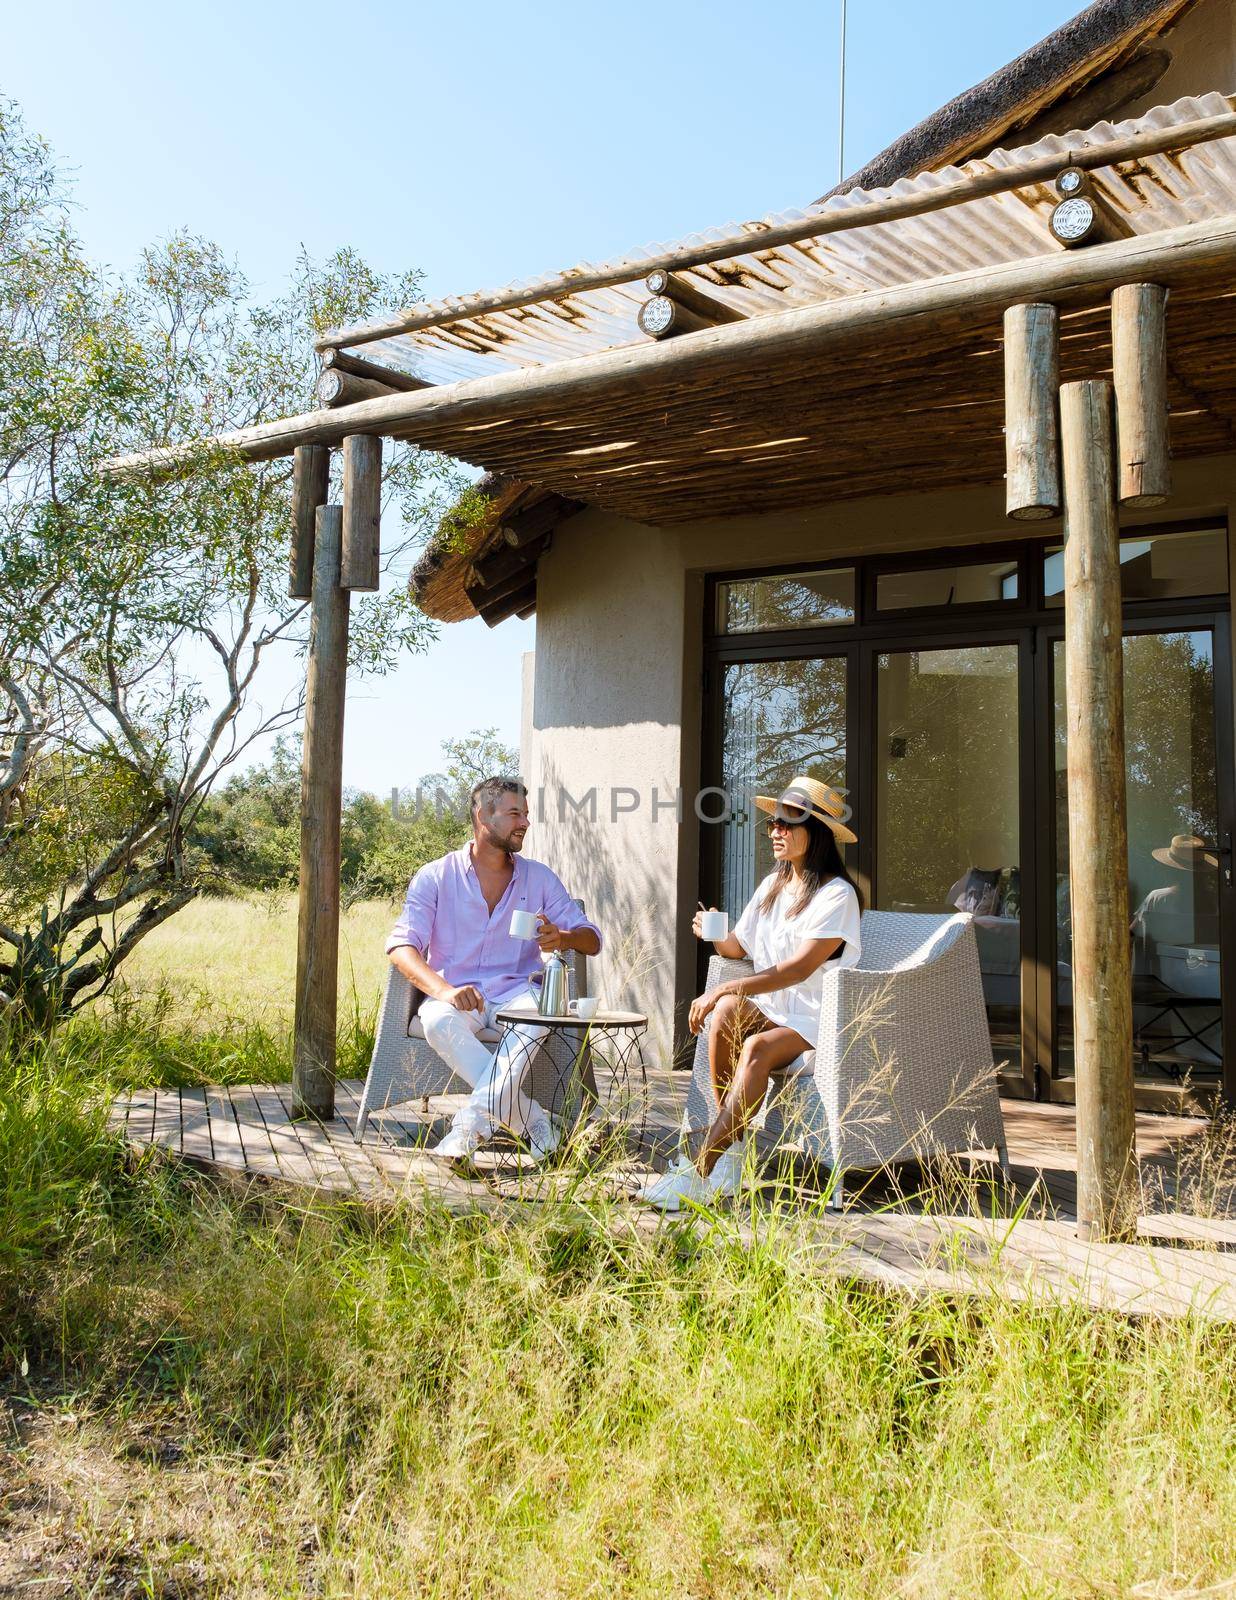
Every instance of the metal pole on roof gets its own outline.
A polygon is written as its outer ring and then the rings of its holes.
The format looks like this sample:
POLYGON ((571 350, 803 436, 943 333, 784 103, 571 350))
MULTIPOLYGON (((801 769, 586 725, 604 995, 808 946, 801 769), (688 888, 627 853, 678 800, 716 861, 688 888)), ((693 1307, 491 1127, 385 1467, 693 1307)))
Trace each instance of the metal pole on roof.
POLYGON ((845 137, 845 91, 847 0, 841 0, 840 72, 838 164, 838 183, 843 182, 845 175, 844 155, 845 137))

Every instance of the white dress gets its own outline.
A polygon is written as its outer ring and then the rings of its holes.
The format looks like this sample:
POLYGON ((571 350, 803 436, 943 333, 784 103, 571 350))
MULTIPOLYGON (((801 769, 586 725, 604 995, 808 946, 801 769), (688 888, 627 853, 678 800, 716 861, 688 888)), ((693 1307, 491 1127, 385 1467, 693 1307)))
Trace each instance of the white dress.
POLYGON ((855 966, 861 951, 859 901, 852 885, 838 877, 824 884, 799 915, 789 915, 799 893, 792 882, 782 890, 767 913, 760 907, 776 876, 772 873, 759 886, 732 931, 758 972, 791 960, 806 940, 838 938, 844 941, 843 948, 802 983, 747 997, 773 1024, 794 1029, 814 1048, 819 1029, 822 991, 825 975, 830 968, 855 966))

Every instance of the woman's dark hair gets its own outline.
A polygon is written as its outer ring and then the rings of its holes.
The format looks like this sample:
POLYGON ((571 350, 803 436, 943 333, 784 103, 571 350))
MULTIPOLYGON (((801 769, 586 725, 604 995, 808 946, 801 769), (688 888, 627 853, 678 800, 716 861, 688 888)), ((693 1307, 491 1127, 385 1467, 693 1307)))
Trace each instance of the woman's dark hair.
MULTIPOLYGON (((835 836, 829 827, 808 814, 804 824, 808 834, 808 846, 801 868, 802 888, 789 914, 796 917, 805 909, 819 889, 834 878, 840 878, 854 889, 862 908, 862 895, 844 862, 835 836)), ((761 912, 768 912, 782 891, 792 880, 792 868, 788 862, 779 862, 775 868, 774 879, 761 904, 761 912)))

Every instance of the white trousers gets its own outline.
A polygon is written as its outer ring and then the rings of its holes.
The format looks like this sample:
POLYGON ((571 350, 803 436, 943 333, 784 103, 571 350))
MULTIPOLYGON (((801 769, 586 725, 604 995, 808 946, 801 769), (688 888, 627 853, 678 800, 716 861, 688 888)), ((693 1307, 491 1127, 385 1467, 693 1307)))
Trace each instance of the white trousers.
POLYGON ((455 1130, 476 1131, 486 1138, 499 1126, 521 1135, 543 1118, 545 1113, 521 1085, 545 1030, 540 1028, 517 1026, 506 1028, 498 1048, 493 1050, 476 1037, 482 1028, 497 1028, 496 1013, 500 1010, 537 1011, 537 1001, 525 993, 500 1005, 488 1004, 483 1011, 460 1011, 447 1002, 425 998, 417 1010, 428 1044, 474 1091, 451 1123, 455 1130))

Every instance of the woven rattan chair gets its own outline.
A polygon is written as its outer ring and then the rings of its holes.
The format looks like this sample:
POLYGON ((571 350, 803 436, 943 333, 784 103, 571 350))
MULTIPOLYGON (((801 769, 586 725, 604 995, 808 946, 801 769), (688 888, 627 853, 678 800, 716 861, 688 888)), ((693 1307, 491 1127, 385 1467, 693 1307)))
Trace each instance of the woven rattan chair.
MULTIPOLYGON (((369 1116, 413 1099, 427 1100, 429 1096, 469 1092, 469 1087, 428 1044, 417 1013, 425 995, 392 966, 388 970, 372 1056, 362 1093, 354 1139, 361 1141, 369 1116)), ((562 1100, 564 1081, 575 1065, 575 1051, 559 1037, 551 1037, 546 1047, 537 1051, 524 1082, 536 1100, 547 1109, 557 1111, 562 1100)), ((573 952, 573 977, 577 996, 587 994, 587 956, 573 952)), ((501 1030, 486 1028, 477 1037, 493 1051, 501 1036, 501 1030)))
MULTIPOLYGON (((994 1150, 1007 1177, 1007 1152, 972 918, 967 914, 944 916, 872 911, 862 915, 862 955, 856 967, 827 971, 824 980, 821 1028, 810 1071, 779 1074, 770 1086, 759 1131, 764 1143, 798 1142, 806 1155, 829 1166, 836 1175, 830 1203, 839 1210, 843 1200, 845 1172, 975 1150, 994 1150)), ((708 1071, 707 1027, 698 1039, 683 1126, 688 1133, 706 1129, 719 1109, 708 1071)), ((707 987, 751 970, 751 963, 712 957, 707 987)))

